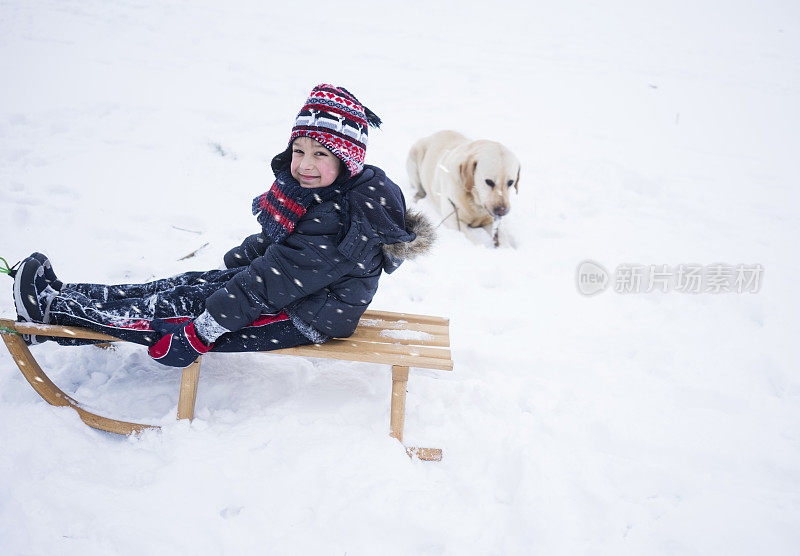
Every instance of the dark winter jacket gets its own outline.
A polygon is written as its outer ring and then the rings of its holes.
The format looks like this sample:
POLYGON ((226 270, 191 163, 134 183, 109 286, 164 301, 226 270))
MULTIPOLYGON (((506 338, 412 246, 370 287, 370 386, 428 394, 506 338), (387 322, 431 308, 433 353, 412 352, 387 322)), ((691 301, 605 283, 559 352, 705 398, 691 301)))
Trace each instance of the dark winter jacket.
POLYGON ((380 168, 368 165, 354 180, 344 197, 310 206, 293 231, 281 244, 273 243, 264 232, 251 236, 225 256, 225 264, 230 268, 242 266, 243 270, 207 299, 206 308, 216 321, 229 330, 235 331, 251 323, 262 313, 275 313, 285 310, 299 330, 315 343, 334 337, 346 337, 352 334, 376 291, 381 271, 391 273, 403 262, 428 250, 434 239, 434 231, 427 219, 406 209, 404 198, 398 186, 389 180, 380 168))

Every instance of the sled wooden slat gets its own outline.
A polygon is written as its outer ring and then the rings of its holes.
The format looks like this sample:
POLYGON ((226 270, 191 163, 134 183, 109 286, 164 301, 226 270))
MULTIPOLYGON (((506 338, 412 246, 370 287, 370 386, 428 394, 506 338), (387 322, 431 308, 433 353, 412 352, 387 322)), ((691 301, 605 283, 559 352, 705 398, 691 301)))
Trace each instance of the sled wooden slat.
POLYGON ((449 329, 447 325, 434 324, 418 322, 411 322, 399 320, 397 321, 362 317, 358 325, 363 328, 375 328, 383 330, 399 330, 418 331, 436 335, 444 335, 448 333, 449 329))
POLYGON ((357 341, 348 338, 331 340, 321 345, 300 346, 293 348, 287 348, 264 353, 282 354, 294 350, 296 355, 303 355, 313 357, 319 357, 329 352, 334 351, 357 356, 362 354, 365 358, 365 362, 369 362, 393 364, 395 356, 399 355, 414 358, 421 358, 421 362, 429 362, 438 366, 435 367, 426 367, 422 364, 416 365, 409 365, 424 368, 439 368, 438 364, 442 366, 442 370, 452 370, 451 354, 450 349, 424 346, 386 344, 364 341, 357 341), (324 350, 319 349, 324 346, 324 350))
POLYGON ((68 327, 56 325, 49 325, 21 322, 7 321, 3 319, 3 323, 11 323, 15 330, 23 334, 29 334, 68 338, 83 339, 90 339, 103 340, 107 342, 111 342, 122 341, 115 337, 93 331, 89 329, 76 327, 68 327))
POLYGON ((449 350, 438 350, 442 353, 432 356, 428 356, 421 353, 413 356, 415 346, 395 345, 388 345, 372 342, 355 342, 345 339, 343 340, 332 340, 321 345, 301 346, 270 351, 264 354, 287 355, 295 355, 311 357, 336 359, 372 363, 399 364, 421 368, 427 368, 439 370, 452 370, 453 367, 449 350), (408 352, 402 353, 396 348, 407 348, 408 352))
POLYGON ((405 337, 399 333, 405 332, 401 330, 382 330, 377 328, 359 327, 349 339, 383 343, 390 344, 411 345, 428 346, 445 347, 449 346, 449 337, 445 334, 420 331, 408 331, 412 333, 405 337))
POLYGON ((449 319, 445 317, 404 313, 400 313, 376 310, 367 310, 361 318, 364 319, 383 319, 389 321, 405 321, 413 323, 422 323, 449 326, 449 319))
MULTIPOLYGON (((324 358, 391 365, 392 383, 390 402, 390 434, 402 443, 405 417, 405 398, 410 367, 452 371, 453 365, 449 348, 449 318, 372 310, 365 312, 354 334, 348 338, 331 340, 323 344, 304 346, 264 352, 268 354, 324 358)), ((101 430, 122 434, 130 434, 160 427, 111 419, 91 412, 58 388, 42 370, 20 336, 3 332, 2 337, 22 373, 34 389, 44 400, 53 405, 72 407, 87 425, 101 430)), ((24 334, 33 334, 45 336, 101 340, 105 342, 122 341, 117 338, 82 328, 17 322, 0 319, 0 326, 24 334)), ((178 407, 178 419, 191 419, 194 415, 201 359, 182 370, 178 407)), ((443 455, 439 448, 406 447, 406 452, 410 457, 428 461, 440 461, 443 455)))

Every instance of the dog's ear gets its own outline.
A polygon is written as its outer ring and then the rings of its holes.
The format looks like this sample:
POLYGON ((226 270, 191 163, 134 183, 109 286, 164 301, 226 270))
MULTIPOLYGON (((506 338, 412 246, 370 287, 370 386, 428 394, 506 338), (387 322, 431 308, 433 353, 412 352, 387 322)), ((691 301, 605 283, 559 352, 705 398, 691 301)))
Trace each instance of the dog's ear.
POLYGON ((516 179, 514 186, 517 194, 519 193, 518 188, 520 176, 520 173, 521 167, 518 171, 516 179))
POLYGON ((459 166, 459 174, 466 191, 472 191, 474 187, 474 174, 477 166, 477 162, 473 156, 468 156, 459 166))

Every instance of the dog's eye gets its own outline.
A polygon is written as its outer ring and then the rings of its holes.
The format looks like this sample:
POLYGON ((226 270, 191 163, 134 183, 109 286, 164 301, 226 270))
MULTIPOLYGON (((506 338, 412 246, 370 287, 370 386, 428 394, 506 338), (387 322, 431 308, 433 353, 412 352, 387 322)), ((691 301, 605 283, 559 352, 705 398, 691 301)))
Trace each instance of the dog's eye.
POLYGON ((485 181, 487 185, 491 187, 495 187, 495 185, 494 181, 490 179, 486 179, 485 181))
POLYGON ((508 186, 509 187, 513 186, 514 182, 514 180, 508 180, 507 184, 508 186))

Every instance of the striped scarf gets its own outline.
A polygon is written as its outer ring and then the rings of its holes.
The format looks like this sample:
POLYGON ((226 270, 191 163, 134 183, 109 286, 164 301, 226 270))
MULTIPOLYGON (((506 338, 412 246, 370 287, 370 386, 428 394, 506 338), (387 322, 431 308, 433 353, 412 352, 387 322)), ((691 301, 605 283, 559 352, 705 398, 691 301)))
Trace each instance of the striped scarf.
POLYGON ((314 203, 320 203, 332 199, 343 192, 338 183, 322 188, 304 188, 291 175, 289 169, 285 168, 276 173, 276 179, 271 188, 266 192, 253 199, 252 211, 265 231, 275 243, 282 243, 285 239, 294 229, 297 223, 307 211, 308 207, 314 203))

